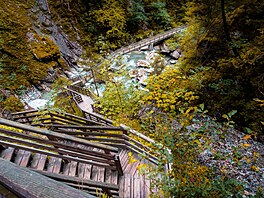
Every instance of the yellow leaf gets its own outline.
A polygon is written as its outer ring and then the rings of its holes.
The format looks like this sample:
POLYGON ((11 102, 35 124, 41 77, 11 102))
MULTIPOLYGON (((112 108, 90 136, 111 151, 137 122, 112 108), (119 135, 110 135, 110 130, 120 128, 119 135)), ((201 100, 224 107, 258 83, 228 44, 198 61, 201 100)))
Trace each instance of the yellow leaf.
POLYGON ((243 145, 243 146, 248 147, 252 146, 251 145, 246 143, 244 144, 243 145))
POLYGON ((248 139, 251 138, 251 135, 246 135, 241 139, 246 140, 248 139))

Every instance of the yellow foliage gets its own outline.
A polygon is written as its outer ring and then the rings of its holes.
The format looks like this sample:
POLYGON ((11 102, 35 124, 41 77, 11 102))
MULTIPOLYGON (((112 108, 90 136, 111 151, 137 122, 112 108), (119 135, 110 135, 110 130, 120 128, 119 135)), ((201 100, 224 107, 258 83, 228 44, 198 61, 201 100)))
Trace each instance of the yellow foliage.
POLYGON ((251 138, 251 135, 247 135, 249 134, 246 135, 241 139, 246 140, 251 138))

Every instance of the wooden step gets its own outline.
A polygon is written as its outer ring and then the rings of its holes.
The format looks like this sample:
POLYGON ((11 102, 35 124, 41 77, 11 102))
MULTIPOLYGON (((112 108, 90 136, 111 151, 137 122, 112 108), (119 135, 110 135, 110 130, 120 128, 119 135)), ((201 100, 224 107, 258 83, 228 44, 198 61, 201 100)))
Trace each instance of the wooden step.
POLYGON ((46 163, 47 155, 37 153, 33 155, 33 159, 31 164, 31 168, 39 170, 44 170, 44 169, 46 163))
POLYGON ((50 156, 49 161, 47 168, 48 173, 49 172, 56 173, 58 174, 60 172, 62 160, 61 158, 51 157, 50 156))
POLYGON ((1 152, 1 158, 2 158, 8 161, 11 161, 12 157, 14 153, 15 149, 11 147, 9 147, 7 148, 1 152))
POLYGON ((71 161, 69 162, 64 165, 63 172, 64 175, 72 176, 76 176, 77 169, 77 165, 78 163, 74 161, 71 161))

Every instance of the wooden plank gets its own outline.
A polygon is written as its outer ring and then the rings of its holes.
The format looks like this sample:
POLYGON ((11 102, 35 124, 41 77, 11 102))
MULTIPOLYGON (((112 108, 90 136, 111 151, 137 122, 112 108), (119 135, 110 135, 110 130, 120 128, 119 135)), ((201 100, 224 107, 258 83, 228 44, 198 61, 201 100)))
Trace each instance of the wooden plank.
POLYGON ((68 140, 82 144, 105 150, 107 150, 111 152, 118 152, 118 149, 110 146, 97 143, 93 143, 83 139, 71 136, 64 134, 62 134, 45 129, 38 128, 12 121, 6 119, 0 118, 0 124, 17 128, 28 131, 35 132, 35 133, 44 135, 51 136, 55 138, 63 139, 68 140))
POLYGON ((63 174, 65 175, 72 176, 76 176, 77 166, 78 163, 74 161, 71 161, 64 166, 63 174))
POLYGON ((32 158, 31 166, 30 167, 34 169, 38 168, 37 167, 41 156, 40 155, 42 154, 35 153, 37 154, 33 154, 33 160, 32 158))
POLYGON ((111 184, 116 185, 118 184, 119 177, 118 172, 119 171, 112 171, 111 184))
POLYGON ((33 170, 44 175, 48 177, 52 178, 65 182, 69 182, 79 184, 87 185, 93 187, 104 188, 112 190, 119 190, 119 189, 118 185, 115 185, 102 182, 97 182, 92 180, 88 180, 81 178, 68 176, 61 174, 57 174, 49 172, 36 170, 35 169, 33 170))
POLYGON ((16 154, 16 156, 14 162, 15 164, 20 165, 21 162, 24 154, 25 150, 19 149, 16 154))
POLYGON ((62 160, 61 158, 55 158, 54 168, 53 169, 53 173, 58 173, 56 174, 60 173, 61 168, 62 160))
POLYGON ((37 197, 46 198, 56 197, 71 198, 94 198, 94 196, 88 194, 68 186, 62 183, 49 178, 43 176, 27 168, 21 167, 15 164, 2 159, 0 159, 0 184, 7 186, 16 194, 20 197, 37 198, 37 197))
POLYGON ((91 173, 91 180, 98 181, 98 178, 99 170, 97 166, 92 166, 91 173))
POLYGON ((10 161, 11 160, 14 153, 15 149, 11 147, 6 148, 8 149, 3 150, 1 154, 1 158, 6 159, 4 160, 10 161))
POLYGON ((98 131, 99 130, 116 131, 123 131, 125 130, 121 127, 111 126, 99 125, 101 126, 90 126, 84 125, 86 126, 72 125, 52 125, 52 127, 60 128, 64 128, 79 129, 94 130, 98 131))
POLYGON ((46 163, 47 155, 41 154, 40 153, 40 157, 39 162, 36 168, 38 170, 44 170, 45 165, 46 163))
POLYGON ((146 188, 145 179, 143 175, 140 175, 140 182, 141 188, 140 197, 147 197, 146 194, 146 190, 147 192, 146 188))
POLYGON ((125 176, 121 176, 119 182, 119 197, 122 198, 124 197, 124 190, 125 180, 125 176))
POLYGON ((25 151, 22 159, 19 165, 23 167, 27 167, 28 164, 32 153, 33 152, 25 151))
POLYGON ((107 183, 111 183, 112 175, 112 171, 110 169, 106 169, 105 172, 105 182, 107 183))
POLYGON ((79 163, 78 170, 78 177, 85 179, 91 179, 91 173, 92 165, 81 163, 79 163))
POLYGON ((31 164, 31 168, 39 170, 43 170, 44 169, 47 157, 47 155, 44 155, 42 154, 37 153, 33 155, 32 163, 31 164))
POLYGON ((131 197, 131 175, 129 174, 125 174, 124 177, 125 182, 124 183, 124 197, 127 198, 131 197))
POLYGON ((141 184, 140 177, 137 172, 133 175, 133 197, 136 198, 140 198, 141 196, 140 197, 141 191, 141 184))

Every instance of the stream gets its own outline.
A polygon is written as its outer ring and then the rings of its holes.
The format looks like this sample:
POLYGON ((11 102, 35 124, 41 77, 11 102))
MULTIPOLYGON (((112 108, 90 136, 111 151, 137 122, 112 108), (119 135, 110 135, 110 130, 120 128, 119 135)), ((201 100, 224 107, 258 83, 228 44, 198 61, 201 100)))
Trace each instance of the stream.
MULTIPOLYGON (((147 77, 155 70, 152 66, 153 61, 156 57, 160 57, 164 61, 167 66, 170 62, 161 57, 155 50, 152 51, 134 51, 124 55, 122 55, 121 60, 121 65, 115 62, 111 63, 110 67, 111 71, 116 72, 122 70, 127 77, 123 76, 119 76, 114 78, 115 81, 118 81, 123 83, 127 86, 133 85, 139 89, 145 89, 147 77)), ((32 86, 26 93, 20 96, 20 99, 26 104, 35 109, 39 109, 43 108, 47 106, 52 106, 54 102, 52 100, 56 94, 53 90, 47 91, 39 91, 36 87, 32 86)), ((86 71, 88 67, 89 69, 89 65, 78 65, 72 68, 68 73, 67 71, 67 76, 71 79, 81 78, 82 79, 86 79, 87 76, 90 76, 90 72, 86 71)), ((91 80, 85 82, 85 87, 91 89, 95 94, 98 91, 99 96, 102 96, 105 89, 105 84, 101 83, 96 83, 96 88, 92 78, 91 80)))

